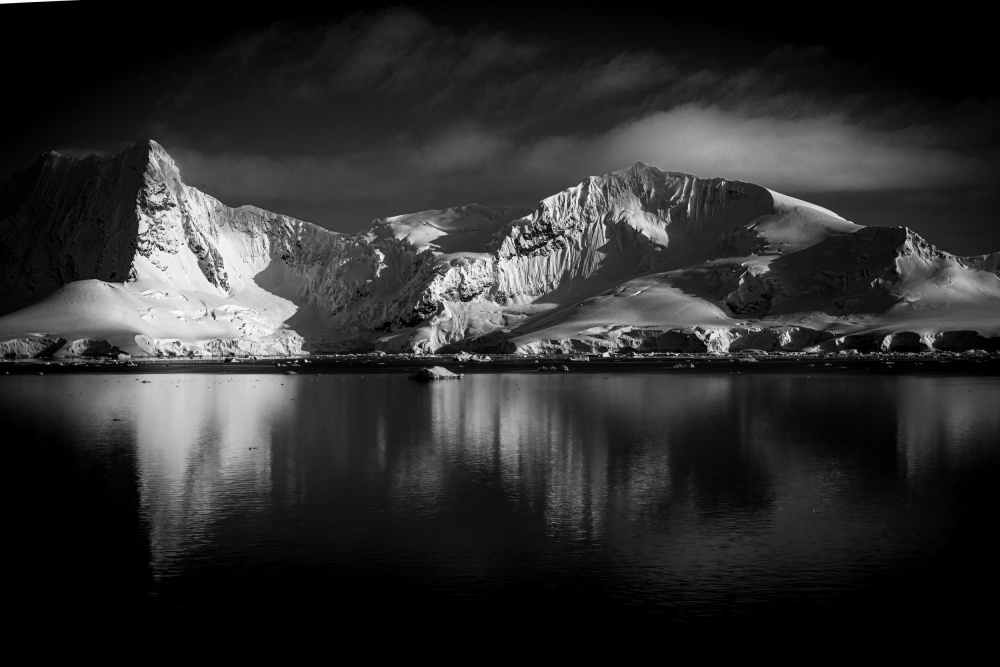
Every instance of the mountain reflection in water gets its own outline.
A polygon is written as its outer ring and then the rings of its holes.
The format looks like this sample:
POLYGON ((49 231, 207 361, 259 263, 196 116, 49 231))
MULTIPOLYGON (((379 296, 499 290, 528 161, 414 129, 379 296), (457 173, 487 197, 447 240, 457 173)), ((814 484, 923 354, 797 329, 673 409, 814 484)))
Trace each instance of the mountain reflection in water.
POLYGON ((689 618, 836 616, 874 608, 917 614, 942 602, 962 604, 966 585, 984 586, 987 517, 996 505, 987 492, 1000 478, 1000 380, 993 378, 783 374, 509 374, 468 375, 463 381, 417 385, 399 374, 298 376, 209 374, 25 376, 0 380, 0 412, 37 487, 23 515, 23 567, 46 599, 70 606, 93 604, 93 595, 166 609, 264 607, 333 597, 352 608, 433 609, 454 614, 517 607, 532 614, 649 615, 689 618))

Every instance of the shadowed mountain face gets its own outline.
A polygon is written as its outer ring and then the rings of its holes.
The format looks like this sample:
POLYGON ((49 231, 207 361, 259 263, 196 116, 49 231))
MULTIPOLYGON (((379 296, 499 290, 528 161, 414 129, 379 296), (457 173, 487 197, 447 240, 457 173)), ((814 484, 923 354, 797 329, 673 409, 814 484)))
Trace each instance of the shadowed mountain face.
POLYGON ((980 337, 1000 334, 1000 280, 996 272, 998 253, 962 259, 940 251, 906 228, 860 227, 833 213, 752 184, 665 172, 642 164, 586 181, 540 202, 535 211, 470 205, 376 220, 367 232, 350 236, 250 206, 232 208, 183 183, 175 163, 157 143, 148 141, 111 158, 70 159, 52 153, 0 184, 0 332, 7 354, 116 349, 134 354, 170 355, 293 354, 302 350, 339 351, 379 348, 391 351, 461 349, 538 352, 616 348, 672 349, 674 340, 721 351, 735 344, 801 348, 855 333, 911 333, 930 346, 943 330, 967 330, 980 337))
POLYGON ((0 313, 9 312, 40 298, 69 282, 91 278, 112 282, 125 282, 137 249, 138 231, 138 204, 143 184, 143 175, 149 152, 141 145, 108 160, 92 157, 78 161, 52 153, 43 155, 30 167, 0 184, 0 296, 0 313))

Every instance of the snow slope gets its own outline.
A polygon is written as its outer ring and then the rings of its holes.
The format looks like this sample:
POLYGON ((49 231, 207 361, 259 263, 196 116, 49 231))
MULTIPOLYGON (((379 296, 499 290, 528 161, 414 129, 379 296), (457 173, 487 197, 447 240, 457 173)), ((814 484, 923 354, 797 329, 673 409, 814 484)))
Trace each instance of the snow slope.
POLYGON ((861 227, 817 206, 747 183, 667 172, 641 164, 588 180, 540 202, 536 209, 493 209, 475 204, 375 220, 367 231, 351 236, 250 206, 233 208, 183 183, 174 161, 156 142, 145 142, 110 158, 70 159, 51 152, 0 185, 0 352, 72 354, 116 350, 147 355, 287 355, 309 351, 462 349, 492 351, 598 350, 618 347, 724 349, 743 346, 799 347, 844 343, 845 336, 906 334, 932 345, 947 331, 973 332, 947 338, 977 345, 1000 334, 1000 253, 963 259, 938 250, 905 228, 861 227))
POLYGON ((249 206, 232 208, 182 183, 176 164, 157 143, 149 141, 110 159, 74 160, 50 153, 8 181, 0 192, 0 256, 4 270, 0 277, 0 303, 8 314, 0 319, 0 337, 11 338, 35 333, 106 338, 119 349, 136 354, 173 350, 180 354, 203 354, 225 349, 281 354, 300 351, 302 331, 320 341, 332 330, 336 340, 380 326, 391 328, 414 317, 411 304, 393 301, 412 282, 419 286, 432 268, 431 257, 393 239, 372 243, 249 206))
POLYGON ((371 242, 390 237, 405 242, 420 250, 429 249, 448 255, 480 254, 489 252, 492 238, 511 221, 529 215, 532 210, 515 208, 493 209, 477 204, 470 204, 462 207, 408 214, 375 220, 365 236, 371 242))

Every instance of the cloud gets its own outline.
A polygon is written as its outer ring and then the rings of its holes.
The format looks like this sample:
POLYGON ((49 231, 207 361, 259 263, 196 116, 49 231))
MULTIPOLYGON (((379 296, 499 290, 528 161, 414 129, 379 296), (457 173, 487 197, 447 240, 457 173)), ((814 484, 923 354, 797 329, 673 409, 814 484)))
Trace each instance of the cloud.
POLYGON ((597 136, 561 136, 544 139, 523 153, 524 167, 534 173, 586 169, 598 174, 640 161, 672 171, 681 171, 705 177, 718 176, 749 180, 775 189, 803 192, 924 188, 976 183, 991 176, 982 161, 957 151, 926 144, 926 135, 919 127, 896 131, 873 130, 851 121, 842 114, 789 118, 745 115, 715 107, 688 104, 628 122, 597 136))
POLYGON ((431 86, 450 86, 467 81, 489 70, 520 66, 530 62, 542 52, 542 47, 484 27, 461 31, 433 23, 420 13, 408 8, 396 7, 368 15, 359 13, 337 24, 306 27, 280 23, 237 37, 221 51, 218 62, 225 66, 237 66, 248 78, 264 80, 266 89, 295 96, 299 100, 320 101, 347 90, 394 94, 411 92, 431 86))
POLYGON ((511 143, 507 138, 486 131, 474 125, 464 124, 446 132, 414 150, 410 161, 418 170, 436 174, 442 174, 462 170, 482 170, 509 154, 511 143))
POLYGON ((392 86, 402 84, 416 72, 430 70, 427 40, 432 36, 435 27, 423 16, 409 10, 393 10, 376 16, 369 24, 357 34, 346 38, 337 31, 327 35, 326 49, 321 50, 321 56, 336 53, 341 43, 346 43, 347 56, 342 67, 336 59, 318 64, 330 66, 340 83, 350 87, 361 87, 382 83, 392 86))
POLYGON ((414 10, 397 8, 373 14, 357 14, 334 25, 277 24, 234 38, 194 80, 189 91, 166 90, 157 132, 184 170, 185 180, 230 203, 254 203, 264 206, 302 205, 327 217, 319 221, 341 229, 357 229, 373 217, 471 202, 527 205, 585 179, 642 161, 666 170, 747 180, 791 194, 935 190, 988 187, 997 174, 998 100, 971 99, 956 103, 916 94, 905 86, 868 74, 867 65, 837 60, 824 47, 779 47, 753 61, 729 61, 669 50, 618 50, 591 43, 584 49, 480 26, 466 29, 437 24, 414 10), (229 114, 222 130, 204 118, 212 111, 229 114), (205 100, 223 90, 214 107, 205 100))
POLYGON ((365 163, 364 156, 342 156, 326 158, 307 156, 274 157, 260 154, 232 152, 210 154, 188 146, 178 145, 166 145, 168 151, 180 168, 182 178, 186 183, 195 185, 232 205, 255 204, 264 201, 299 199, 315 202, 328 202, 346 199, 368 197, 379 193, 379 180, 370 178, 370 168, 365 163))
POLYGON ((400 142, 377 150, 325 157, 307 156, 278 157, 232 152, 210 154, 182 145, 167 147, 180 166, 184 180, 233 205, 251 203, 294 214, 287 205, 303 205, 307 211, 342 211, 311 219, 338 229, 358 230, 376 216, 479 202, 506 205, 530 205, 591 175, 601 175, 641 161, 668 171, 745 180, 791 194, 900 190, 914 192, 940 191, 956 187, 982 187, 993 175, 983 160, 927 143, 932 134, 918 128, 896 131, 877 131, 863 127, 838 114, 786 119, 745 115, 709 106, 687 105, 651 114, 599 133, 545 136, 520 144, 513 137, 469 122, 440 133, 421 143, 400 142))
MULTIPOLYGON (((529 38, 481 26, 465 28, 437 24, 412 9, 395 8, 372 14, 358 13, 338 23, 325 25, 278 23, 241 35, 227 43, 209 62, 192 70, 182 86, 162 90, 155 121, 193 123, 210 108, 239 117, 253 114, 267 123, 297 125, 304 121, 323 134, 320 119, 325 118, 330 126, 357 126, 356 137, 366 133, 379 140, 391 132, 407 131, 417 142, 456 123, 475 123, 494 132, 532 141, 544 134, 602 133, 632 119, 691 105, 714 108, 744 116, 809 117, 843 114, 858 125, 894 127, 933 120, 949 110, 913 100, 909 92, 864 75, 863 67, 835 61, 823 47, 779 47, 752 62, 728 63, 678 51, 620 50, 589 43, 585 50, 532 34, 529 38)), ((986 113, 979 124, 991 123, 986 113)))
POLYGON ((656 53, 622 53, 606 61, 599 61, 581 72, 581 76, 584 80, 580 88, 580 95, 585 98, 596 98, 640 90, 668 80, 677 74, 677 68, 656 53))
MULTIPOLYGON (((462 199, 476 190, 472 182, 506 163, 514 148, 506 137, 487 132, 473 124, 465 124, 438 134, 422 143, 392 143, 377 150, 326 156, 293 155, 279 156, 233 151, 211 152, 192 147, 185 138, 163 144, 179 167, 183 181, 233 206, 250 204, 301 217, 334 229, 358 230, 376 216, 397 214, 418 209, 466 204, 471 201, 462 199)), ((489 188, 481 188, 475 198, 489 197, 489 188)))

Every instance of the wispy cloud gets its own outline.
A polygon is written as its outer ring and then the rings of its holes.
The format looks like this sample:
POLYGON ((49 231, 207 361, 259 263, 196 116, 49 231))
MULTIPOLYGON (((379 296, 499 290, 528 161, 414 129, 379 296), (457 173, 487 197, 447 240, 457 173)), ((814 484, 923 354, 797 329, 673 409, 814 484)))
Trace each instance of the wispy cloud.
POLYGON ((384 179, 371 179, 370 166, 363 155, 320 158, 309 156, 276 157, 253 153, 227 152, 209 154, 188 146, 175 145, 166 147, 180 168, 185 181, 199 185, 208 192, 234 205, 252 204, 257 202, 299 198, 314 201, 332 201, 355 198, 364 198, 380 194, 384 179))
POLYGON ((653 86, 667 82, 679 74, 677 67, 658 54, 648 53, 624 53, 616 55, 607 60, 600 60, 580 70, 578 74, 582 81, 579 89, 580 95, 584 98, 592 97, 597 98, 647 89, 653 86))
POLYGON ((912 90, 869 76, 863 65, 834 60, 824 47, 780 47, 755 61, 726 65, 688 53, 647 50, 601 50, 560 52, 558 45, 481 26, 461 29, 435 23, 412 9, 393 9, 374 14, 357 14, 335 25, 309 26, 280 23, 234 38, 193 81, 189 90, 167 90, 155 125, 191 182, 231 203, 303 202, 309 211, 328 211, 331 226, 356 229, 375 216, 477 201, 526 205, 586 178, 642 161, 666 170, 743 179, 793 194, 894 190, 920 192, 959 187, 984 189, 998 175, 1000 101, 970 98, 958 104, 912 94, 912 90), (220 89, 227 94, 225 109, 263 119, 288 142, 234 132, 230 139, 200 133, 196 122, 220 89))
MULTIPOLYGON (((309 202, 314 209, 331 209, 350 201, 352 210, 370 210, 379 214, 400 213, 419 207, 443 207, 503 196, 509 199, 490 203, 528 204, 570 186, 589 175, 600 175, 641 161, 668 170, 691 173, 698 176, 743 179, 793 194, 852 191, 867 192, 890 189, 926 192, 930 190, 984 185, 993 175, 981 159, 933 144, 922 127, 888 131, 867 129, 838 114, 788 119, 748 116, 712 107, 686 105, 629 121, 597 134, 545 135, 525 143, 474 124, 461 124, 418 144, 400 143, 383 150, 327 157, 291 156, 282 158, 233 152, 210 155, 183 145, 168 147, 183 169, 185 179, 230 203, 309 202)), ((332 217, 321 222, 356 230, 375 215, 349 220, 332 217)))
POLYGON ((746 115, 710 106, 684 105, 625 123, 599 135, 545 137, 522 154, 525 167, 534 173, 550 171, 557 165, 567 171, 583 166, 596 173, 626 166, 636 161, 703 176, 720 176, 754 181, 774 188, 809 192, 943 187, 975 183, 991 177, 981 160, 928 142, 928 133, 918 127, 892 131, 869 129, 839 114, 790 118, 746 115))
POLYGON ((508 35, 482 27, 463 32, 433 23, 420 13, 407 8, 393 8, 370 15, 357 14, 338 24, 314 27, 303 27, 282 23, 240 36, 222 49, 218 62, 225 66, 237 66, 254 78, 260 78, 267 88, 302 99, 320 101, 340 92, 361 90, 385 94, 411 92, 422 87, 440 85, 452 86, 493 69, 507 69, 530 63, 544 49, 539 45, 520 41, 508 35))
POLYGON ((499 161, 508 159, 512 146, 511 142, 504 137, 486 131, 473 125, 463 124, 445 132, 411 151, 409 161, 413 168, 419 172, 431 175, 445 174, 459 170, 483 171, 499 161))

